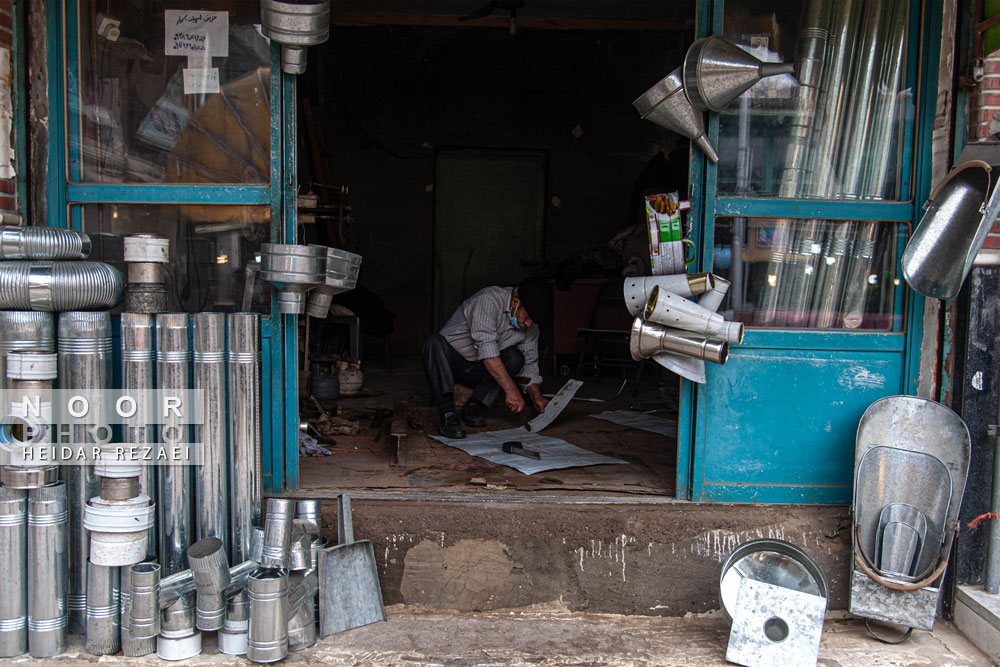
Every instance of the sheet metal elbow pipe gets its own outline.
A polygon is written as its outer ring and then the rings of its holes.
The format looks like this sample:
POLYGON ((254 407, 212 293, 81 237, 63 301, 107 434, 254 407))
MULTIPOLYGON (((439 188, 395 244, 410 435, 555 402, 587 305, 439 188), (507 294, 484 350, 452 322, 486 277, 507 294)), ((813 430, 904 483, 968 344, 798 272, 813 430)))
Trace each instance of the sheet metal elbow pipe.
POLYGON ((207 537, 198 541, 188 549, 188 559, 194 579, 197 594, 196 603, 196 622, 198 630, 213 631, 222 628, 226 605, 225 591, 231 582, 229 565, 222 541, 216 537, 207 537))
POLYGON ((28 601, 28 640, 29 654, 35 658, 49 658, 65 652, 68 620, 67 606, 68 550, 68 523, 66 486, 62 481, 52 485, 33 489, 28 494, 28 558, 31 565, 27 569, 28 601))
POLYGON ((90 262, 12 261, 0 263, 0 310, 31 310, 51 312, 94 310, 106 310, 114 307, 122 300, 124 292, 124 277, 116 268, 100 262, 90 262))
POLYGON ((293 534, 293 522, 295 501, 289 499, 269 498, 267 505, 267 514, 265 519, 261 559, 261 566, 265 568, 287 568, 289 564, 291 545, 293 534))
POLYGON ((92 245, 89 236, 81 231, 50 227, 38 227, 3 225, 0 229, 0 260, 82 260, 88 256, 92 245))
POLYGON ((0 573, 5 573, 0 578, 0 657, 7 658, 24 654, 28 651, 27 620, 27 608, 28 602, 26 581, 27 561, 27 493, 23 490, 0 486, 0 573))

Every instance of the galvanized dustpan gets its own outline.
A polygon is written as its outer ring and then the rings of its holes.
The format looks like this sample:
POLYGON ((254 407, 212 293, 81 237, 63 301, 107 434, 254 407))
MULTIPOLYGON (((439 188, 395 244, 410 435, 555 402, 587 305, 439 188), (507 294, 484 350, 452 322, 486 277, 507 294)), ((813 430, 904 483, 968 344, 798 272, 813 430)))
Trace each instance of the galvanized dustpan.
POLYGON ((369 540, 354 541, 352 515, 349 496, 343 493, 338 499, 338 545, 325 549, 319 554, 320 636, 324 637, 372 623, 387 620, 378 577, 373 545, 369 540))
POLYGON ((854 563, 851 586, 850 611, 855 615, 924 630, 932 630, 941 586, 958 523, 957 519, 966 482, 970 456, 970 438, 964 422, 956 413, 939 403, 912 396, 892 396, 877 401, 867 409, 860 422, 856 443, 854 505, 854 563))
POLYGON ((991 167, 984 161, 972 160, 963 163, 954 168, 929 196, 926 211, 904 251, 901 261, 902 272, 908 285, 920 294, 939 299, 951 299, 957 295, 1000 210, 1000 188, 995 188, 987 205, 986 200, 989 191, 991 167))

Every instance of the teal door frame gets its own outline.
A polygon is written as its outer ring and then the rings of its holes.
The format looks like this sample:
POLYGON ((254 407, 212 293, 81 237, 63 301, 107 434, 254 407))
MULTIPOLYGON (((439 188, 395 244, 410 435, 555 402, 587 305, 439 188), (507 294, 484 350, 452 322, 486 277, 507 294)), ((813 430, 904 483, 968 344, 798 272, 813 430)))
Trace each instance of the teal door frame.
MULTIPOLYGON (((82 182, 78 108, 66 103, 79 93, 78 30, 78 2, 64 2, 46 1, 46 65, 48 70, 49 138, 46 189, 48 226, 81 228, 81 207, 88 204, 159 204, 268 205, 271 210, 271 243, 295 243, 297 226, 296 77, 280 71, 280 46, 271 43, 270 110, 271 124, 269 185, 229 185, 103 184, 82 182)), ((278 315, 276 294, 272 294, 271 315, 261 316, 261 395, 267 402, 262 407, 262 481, 265 494, 297 490, 299 482, 298 453, 298 412, 297 315, 278 315)), ((24 45, 15 33, 15 51, 24 45)))
MULTIPOLYGON (((747 328, 743 345, 731 347, 729 367, 709 364, 707 385, 682 381, 677 467, 677 498, 701 501, 821 503, 832 504, 850 503, 852 486, 853 438, 857 423, 842 419, 833 425, 821 415, 811 415, 805 422, 825 422, 825 430, 840 434, 836 455, 810 467, 801 463, 810 457, 808 432, 800 434, 801 459, 777 460, 785 456, 774 447, 773 436, 787 428, 788 415, 762 403, 757 389, 768 384, 792 392, 831 381, 830 370, 800 371, 790 369, 856 359, 862 367, 870 363, 887 372, 883 386, 870 393, 856 387, 844 388, 847 412, 859 418, 864 406, 882 395, 917 392, 924 299, 901 284, 897 289, 897 313, 904 315, 901 332, 864 332, 747 328), (740 376, 726 370, 750 359, 764 374, 753 389, 740 389, 740 376), (712 389, 718 391, 714 398, 727 408, 736 405, 742 414, 711 415, 712 389), (765 426, 749 434, 739 422, 743 417, 765 426)), ((693 149, 690 169, 693 239, 700 249, 696 271, 711 271, 713 261, 714 225, 717 216, 880 220, 901 223, 896 246, 896 276, 908 232, 919 219, 931 185, 931 136, 937 90, 942 0, 911 0, 907 85, 918 90, 916 122, 905 127, 901 201, 794 200, 717 196, 717 167, 693 149)), ((724 0, 698 0, 696 22, 697 37, 722 33, 724 0)), ((719 145, 719 113, 709 112, 707 129, 710 140, 719 145)))

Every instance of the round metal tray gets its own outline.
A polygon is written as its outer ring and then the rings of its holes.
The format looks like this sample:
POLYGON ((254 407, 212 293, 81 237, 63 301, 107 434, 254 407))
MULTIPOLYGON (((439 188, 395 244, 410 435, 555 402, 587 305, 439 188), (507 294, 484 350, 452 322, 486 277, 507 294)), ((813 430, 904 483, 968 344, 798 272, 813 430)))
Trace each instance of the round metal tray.
POLYGON ((720 577, 720 595, 723 608, 731 618, 735 606, 741 580, 746 577, 766 583, 823 597, 828 597, 827 583, 821 569, 804 551, 786 541, 771 539, 761 539, 743 543, 730 555, 723 567, 720 577))

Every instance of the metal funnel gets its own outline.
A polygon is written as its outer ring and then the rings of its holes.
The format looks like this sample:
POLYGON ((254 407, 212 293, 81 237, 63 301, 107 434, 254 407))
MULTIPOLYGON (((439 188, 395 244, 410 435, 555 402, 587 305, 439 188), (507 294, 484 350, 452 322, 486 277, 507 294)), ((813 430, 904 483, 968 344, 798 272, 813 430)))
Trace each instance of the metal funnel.
POLYGON ((714 148, 705 134, 702 114, 693 107, 684 93, 684 86, 681 76, 681 68, 677 68, 634 101, 633 105, 642 117, 692 140, 709 158, 714 163, 718 163, 718 157, 714 148))
POLYGON ((765 63, 731 42, 719 36, 712 36, 694 41, 686 54, 683 69, 683 87, 690 104, 697 110, 721 111, 734 100, 764 77, 795 72, 795 63, 765 63))
POLYGON ((963 163, 952 170, 930 195, 927 209, 903 253, 901 263, 903 276, 911 288, 923 295, 940 299, 950 299, 957 296, 975 258, 1000 210, 1000 196, 996 187, 983 213, 983 207, 989 188, 991 167, 979 159, 963 163))
POLYGON ((671 329, 655 323, 636 318, 633 323, 630 336, 630 352, 634 360, 646 359, 662 352, 672 352, 724 365, 728 355, 729 344, 725 341, 709 338, 681 330, 671 329))
POLYGON ((323 283, 326 278, 326 246, 307 245, 262 244, 260 277, 279 290, 278 301, 278 309, 280 313, 291 314, 304 314, 306 305, 305 292, 323 283))

